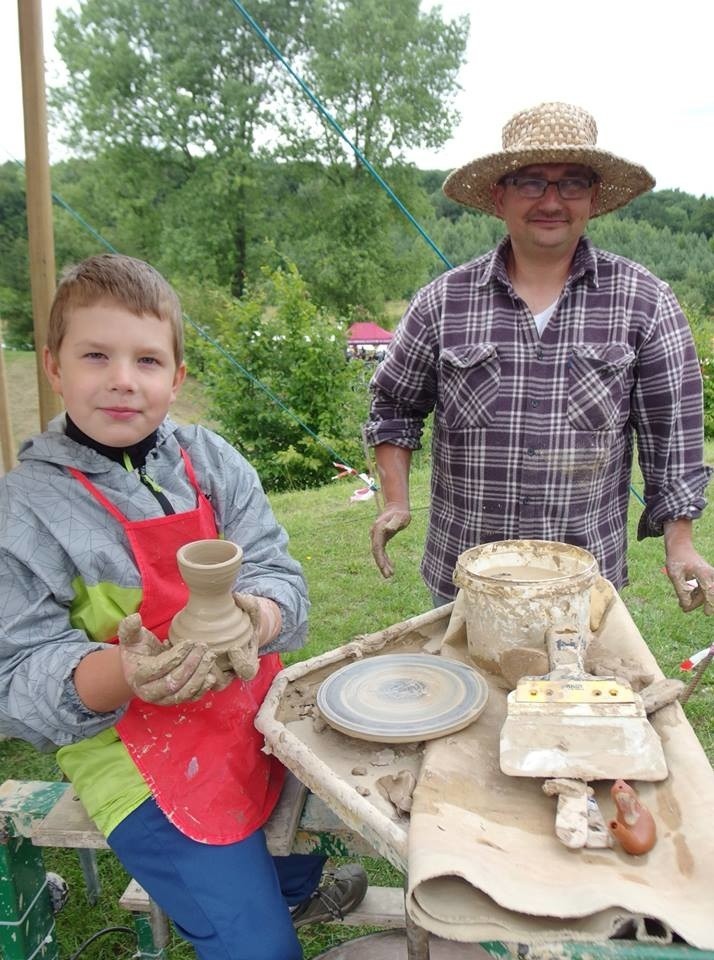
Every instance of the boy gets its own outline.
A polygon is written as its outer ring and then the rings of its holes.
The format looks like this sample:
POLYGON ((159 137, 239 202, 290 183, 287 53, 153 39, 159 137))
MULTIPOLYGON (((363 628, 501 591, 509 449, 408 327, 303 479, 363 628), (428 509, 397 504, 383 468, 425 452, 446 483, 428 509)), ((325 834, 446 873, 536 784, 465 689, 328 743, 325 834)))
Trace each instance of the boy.
POLYGON ((254 469, 219 436, 199 426, 177 427, 166 415, 185 377, 181 307, 171 286, 147 263, 120 255, 99 255, 70 268, 60 281, 51 310, 44 367, 53 389, 63 397, 66 413, 21 448, 18 467, 0 481, 0 577, 5 586, 0 608, 0 730, 47 750, 59 746, 58 762, 118 857, 206 960, 298 960, 303 955, 294 928, 341 914, 359 904, 367 887, 363 869, 353 865, 338 870, 329 888, 317 890, 325 858, 296 856, 271 858, 261 830, 280 792, 284 769, 265 753, 252 720, 280 664, 278 651, 298 648, 304 643, 308 603, 301 568, 288 554, 286 533, 276 522, 254 469), (188 641, 171 650, 163 645, 171 621, 188 599, 174 558, 179 545, 218 535, 237 542, 245 551, 234 598, 251 617, 256 675, 247 681, 221 672, 206 646, 188 641))

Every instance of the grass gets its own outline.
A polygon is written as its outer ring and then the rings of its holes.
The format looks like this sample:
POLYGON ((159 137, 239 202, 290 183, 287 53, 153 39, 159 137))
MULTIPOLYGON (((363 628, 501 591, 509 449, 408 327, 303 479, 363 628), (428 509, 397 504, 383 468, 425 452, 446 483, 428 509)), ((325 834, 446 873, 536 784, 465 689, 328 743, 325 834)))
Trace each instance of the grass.
MULTIPOLYGON (((428 505, 428 471, 424 468, 413 471, 413 523, 390 543, 389 550, 397 568, 393 580, 383 581, 370 557, 369 529, 375 514, 374 501, 350 503, 349 496, 362 482, 344 479, 315 490, 272 495, 273 510, 289 532, 291 553, 303 564, 312 602, 310 635, 306 648, 285 658, 287 663, 306 658, 349 641, 354 634, 372 632, 430 608, 430 597, 420 578, 418 568, 425 534, 428 505)), ((711 643, 713 622, 698 611, 686 616, 680 612, 672 588, 662 570, 663 556, 661 539, 636 542, 635 529, 641 508, 633 496, 630 520, 630 585, 622 593, 634 621, 668 677, 680 677, 679 661, 711 643)), ((70 957, 84 940, 103 926, 128 924, 128 915, 115 906, 129 879, 111 853, 99 852, 99 868, 104 892, 100 904, 88 911, 76 855, 69 851, 47 850, 46 865, 66 877, 74 894, 57 920, 62 956, 70 957)), ((60 779, 60 774, 51 755, 40 755, 22 742, 0 742, 0 781, 8 777, 23 779, 60 779)), ((714 763, 714 667, 709 669, 685 710, 710 760, 714 763)), ((30 399, 29 379, 35 378, 33 355, 10 355, 7 364, 15 433, 30 399), (12 384, 24 383, 17 394, 12 384), (23 398, 23 403, 12 403, 16 395, 23 398)), ((336 944, 366 931, 335 926, 307 928, 300 932, 307 960, 336 944)), ((126 935, 112 934, 97 940, 83 956, 92 960, 131 956, 135 944, 126 935)), ((709 509, 695 526, 698 548, 711 559, 714 548, 714 509, 709 509)), ((183 395, 184 405, 174 409, 177 420, 199 419, 203 409, 199 386, 194 385, 194 397, 183 395)), ((365 861, 373 883, 398 885, 401 879, 383 860, 365 861)), ((171 960, 191 960, 193 951, 176 937, 170 947, 171 960)), ((714 460, 714 443, 707 444, 707 462, 714 460)), ((642 489, 641 477, 634 476, 635 489, 642 489)))

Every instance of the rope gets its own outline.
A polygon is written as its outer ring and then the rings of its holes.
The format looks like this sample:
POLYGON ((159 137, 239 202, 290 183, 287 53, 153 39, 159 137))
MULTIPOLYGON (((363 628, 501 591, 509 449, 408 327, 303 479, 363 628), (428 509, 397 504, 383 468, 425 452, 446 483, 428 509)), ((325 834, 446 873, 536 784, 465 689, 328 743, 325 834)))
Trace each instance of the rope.
POLYGON ((714 644, 712 646, 702 661, 698 665, 692 678, 678 699, 682 705, 686 704, 701 680, 705 671, 714 658, 714 644))

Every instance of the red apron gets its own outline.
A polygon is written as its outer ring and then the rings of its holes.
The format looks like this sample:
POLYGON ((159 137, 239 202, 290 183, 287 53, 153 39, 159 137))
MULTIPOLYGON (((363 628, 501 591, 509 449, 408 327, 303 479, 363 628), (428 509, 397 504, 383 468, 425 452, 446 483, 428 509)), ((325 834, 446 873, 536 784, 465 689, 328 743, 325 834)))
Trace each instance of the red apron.
MULTIPOLYGON (((277 759, 262 752, 263 736, 255 728, 253 720, 281 663, 277 653, 261 657, 259 673, 249 682, 237 678, 223 691, 209 692, 196 702, 160 707, 133 697, 116 729, 162 811, 182 833, 199 842, 225 844, 243 839, 265 823, 273 809, 283 784, 284 768, 277 759)), ((82 473, 71 467, 70 472, 124 529, 141 577, 143 593, 139 611, 143 625, 165 641, 172 618, 188 601, 188 590, 178 572, 176 550, 190 541, 218 537, 212 506, 199 488, 188 454, 181 450, 186 472, 197 493, 197 507, 190 511, 142 521, 130 521, 98 491, 82 473)))

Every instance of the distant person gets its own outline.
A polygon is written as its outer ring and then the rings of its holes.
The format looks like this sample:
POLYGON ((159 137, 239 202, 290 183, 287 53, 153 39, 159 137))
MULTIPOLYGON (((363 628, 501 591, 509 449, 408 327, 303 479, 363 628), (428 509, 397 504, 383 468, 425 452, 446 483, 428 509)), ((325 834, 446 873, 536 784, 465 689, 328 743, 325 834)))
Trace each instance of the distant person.
POLYGON ((692 546, 692 521, 702 513, 710 470, 703 465, 702 380, 689 325, 669 287, 640 265, 594 247, 584 234, 589 219, 620 207, 655 185, 646 169, 596 147, 596 123, 583 109, 563 103, 545 103, 515 115, 503 129, 503 150, 477 159, 452 172, 443 186, 447 197, 504 220, 509 233, 493 251, 446 272, 418 292, 403 317, 385 359, 373 376, 371 413, 365 434, 374 451, 386 507, 371 528, 373 557, 385 578, 394 572, 385 549, 388 540, 410 523, 409 475, 412 450, 419 448, 424 418, 434 410, 430 517, 421 572, 437 604, 455 597, 452 575, 459 553, 478 544, 505 539, 543 539, 576 544, 594 553, 603 575, 619 589, 627 583, 627 514, 635 439, 644 481, 645 508, 639 522, 638 539, 663 535, 667 572, 684 611, 702 604, 705 614, 714 614, 714 569, 692 546))
POLYGON ((301 566, 288 555, 286 532, 277 524, 253 467, 219 436, 199 426, 177 427, 166 415, 184 380, 182 313, 178 298, 165 279, 145 262, 118 255, 100 255, 69 269, 61 280, 52 305, 43 365, 53 389, 63 397, 67 412, 21 448, 18 467, 0 480, 0 731, 48 751, 58 746, 57 761, 124 866, 171 918, 202 960, 297 960, 303 956, 295 927, 342 916, 360 902, 368 884, 362 867, 346 864, 318 890, 324 856, 270 857, 262 828, 279 797, 285 768, 262 750, 264 740, 253 725, 256 713, 280 665, 279 651, 297 649, 304 643, 308 602, 301 566), (221 671, 205 644, 190 641, 170 649, 164 644, 172 618, 188 601, 175 559, 177 549, 188 541, 220 537, 233 541, 244 550, 233 599, 250 616, 252 662, 242 678, 221 671))

